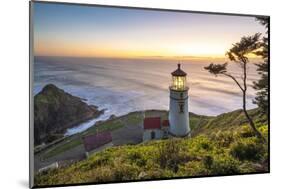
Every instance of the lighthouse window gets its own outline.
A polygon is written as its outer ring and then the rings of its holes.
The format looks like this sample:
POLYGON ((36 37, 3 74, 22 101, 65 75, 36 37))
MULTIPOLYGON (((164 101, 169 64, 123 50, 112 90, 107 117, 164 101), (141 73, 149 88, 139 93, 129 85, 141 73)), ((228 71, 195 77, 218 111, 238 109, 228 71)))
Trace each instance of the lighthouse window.
POLYGON ((185 104, 181 103, 179 105, 179 111, 180 113, 184 113, 184 105, 185 104))

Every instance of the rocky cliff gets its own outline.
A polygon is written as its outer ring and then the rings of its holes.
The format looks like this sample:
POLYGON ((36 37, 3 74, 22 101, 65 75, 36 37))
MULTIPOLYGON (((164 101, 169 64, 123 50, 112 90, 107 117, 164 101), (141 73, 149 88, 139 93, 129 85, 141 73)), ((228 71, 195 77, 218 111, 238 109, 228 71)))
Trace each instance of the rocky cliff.
POLYGON ((83 102, 81 98, 73 96, 52 84, 47 84, 34 98, 34 133, 35 145, 51 142, 56 139, 62 137, 64 132, 69 128, 73 127, 80 123, 92 118, 98 117, 103 112, 98 110, 96 106, 88 105, 87 103, 83 102))

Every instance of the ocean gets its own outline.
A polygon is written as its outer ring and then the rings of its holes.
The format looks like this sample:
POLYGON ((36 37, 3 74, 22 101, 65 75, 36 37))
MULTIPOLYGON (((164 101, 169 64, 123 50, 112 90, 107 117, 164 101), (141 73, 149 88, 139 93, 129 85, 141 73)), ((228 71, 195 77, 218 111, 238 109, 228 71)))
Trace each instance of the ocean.
MULTIPOLYGON (((67 130, 66 135, 71 135, 83 131, 93 125, 98 121, 108 119, 111 114, 118 116, 135 111, 151 109, 169 109, 169 90, 168 88, 171 83, 171 72, 177 69, 178 60, 169 59, 130 59, 96 58, 35 57, 34 68, 34 78, 33 91, 35 96, 46 84, 52 83, 71 94, 85 99, 88 104, 92 104, 97 106, 101 109, 105 109, 105 113, 100 117, 81 124, 76 127, 67 130)), ((181 61, 181 67, 187 74, 187 80, 189 87, 189 111, 197 114, 206 115, 216 115, 242 108, 242 94, 238 87, 231 79, 222 76, 216 77, 208 73, 203 67, 214 61, 211 59, 192 59, 181 61)), ((252 83, 259 78, 254 64, 248 64, 248 84, 247 107, 249 109, 257 107, 252 102, 256 92, 252 88, 252 83)), ((236 77, 241 78, 241 70, 239 66, 232 62, 229 66, 230 72, 236 77)), ((219 60, 215 62, 223 62, 223 60, 219 60)))

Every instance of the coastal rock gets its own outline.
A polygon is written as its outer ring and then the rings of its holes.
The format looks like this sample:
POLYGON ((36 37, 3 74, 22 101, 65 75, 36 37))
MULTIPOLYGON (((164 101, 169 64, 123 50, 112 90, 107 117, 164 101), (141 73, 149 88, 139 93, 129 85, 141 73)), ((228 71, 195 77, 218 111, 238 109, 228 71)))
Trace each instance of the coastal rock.
POLYGON ((96 106, 86 104, 81 98, 74 96, 66 92, 52 84, 47 84, 34 98, 34 133, 35 145, 43 143, 48 143, 53 141, 63 136, 66 129, 73 127, 80 123, 85 121, 99 116, 102 112, 98 110, 96 106))
POLYGON ((109 120, 115 119, 116 117, 113 113, 111 116, 110 114, 109 120))

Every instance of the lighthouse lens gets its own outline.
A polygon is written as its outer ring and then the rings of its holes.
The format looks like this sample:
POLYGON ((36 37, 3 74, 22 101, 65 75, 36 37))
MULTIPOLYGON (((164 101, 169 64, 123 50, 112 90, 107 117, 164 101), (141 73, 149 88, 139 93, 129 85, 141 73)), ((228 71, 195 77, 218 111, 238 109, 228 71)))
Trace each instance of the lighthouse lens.
POLYGON ((185 77, 181 76, 173 76, 173 85, 172 85, 174 90, 183 90, 185 89, 185 85, 186 81, 185 77))

